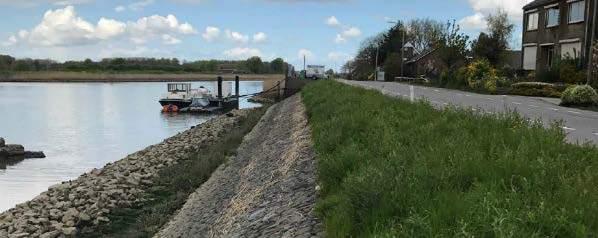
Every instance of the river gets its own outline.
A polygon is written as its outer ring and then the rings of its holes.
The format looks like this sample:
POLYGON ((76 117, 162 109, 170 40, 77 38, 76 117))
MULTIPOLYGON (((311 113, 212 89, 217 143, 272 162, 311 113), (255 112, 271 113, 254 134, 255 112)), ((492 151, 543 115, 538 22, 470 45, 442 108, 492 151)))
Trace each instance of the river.
MULTIPOLYGON (((27 150, 44 151, 48 158, 26 160, 13 165, 0 164, 0 212, 33 198, 54 184, 74 178, 94 168, 100 168, 125 156, 208 120, 210 116, 182 114, 162 114, 157 100, 166 92, 166 83, 0 83, 0 137, 4 137, 9 144, 23 144, 27 150)), ((262 92, 264 82, 240 82, 240 95, 262 92)), ((212 90, 215 82, 193 82, 193 89, 202 85, 212 90)), ((248 108, 260 106, 244 99, 240 103, 240 108, 248 108)))

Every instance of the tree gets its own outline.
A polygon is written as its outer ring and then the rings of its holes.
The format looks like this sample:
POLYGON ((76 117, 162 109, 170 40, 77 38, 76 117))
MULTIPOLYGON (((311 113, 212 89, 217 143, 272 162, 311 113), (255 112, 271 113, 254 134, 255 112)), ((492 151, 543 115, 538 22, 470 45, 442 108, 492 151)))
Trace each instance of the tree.
POLYGON ((260 57, 256 56, 249 58, 246 62, 246 66, 251 73, 261 73, 262 71, 263 62, 262 61, 260 57))
POLYGON ((449 70, 455 70, 461 64, 465 62, 467 55, 467 44, 469 37, 466 35, 460 32, 460 27, 454 21, 446 23, 446 30, 443 34, 439 42, 438 50, 440 59, 445 63, 449 70))
POLYGON ((276 73, 284 73, 284 60, 280 58, 275 58, 270 64, 270 66, 271 72, 276 73))
POLYGON ((417 19, 410 21, 408 25, 409 27, 408 42, 412 43, 414 47, 416 52, 423 52, 436 47, 446 30, 443 23, 435 20, 427 19, 417 19))
POLYGON ((488 33, 482 32, 477 39, 472 42, 472 52, 476 58, 485 58, 494 66, 500 66, 504 61, 504 55, 509 46, 509 41, 513 33, 514 25, 509 22, 507 13, 501 10, 495 15, 491 15, 487 17, 487 21, 488 33))
POLYGON ((386 60, 384 64, 384 66, 385 76, 387 81, 391 81, 397 77, 401 76, 402 58, 400 53, 392 53, 386 60))

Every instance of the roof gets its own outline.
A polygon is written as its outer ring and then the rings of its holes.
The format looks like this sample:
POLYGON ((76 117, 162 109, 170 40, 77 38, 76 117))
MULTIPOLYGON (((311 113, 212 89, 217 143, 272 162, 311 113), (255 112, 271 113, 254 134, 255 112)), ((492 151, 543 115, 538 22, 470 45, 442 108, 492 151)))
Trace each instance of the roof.
POLYGON ((556 2, 558 2, 558 0, 534 0, 523 7, 524 10, 528 10, 534 8, 535 8, 546 5, 556 2))
POLYGON ((414 63, 420 60, 430 54, 434 52, 438 48, 432 48, 420 54, 407 61, 406 63, 414 63))

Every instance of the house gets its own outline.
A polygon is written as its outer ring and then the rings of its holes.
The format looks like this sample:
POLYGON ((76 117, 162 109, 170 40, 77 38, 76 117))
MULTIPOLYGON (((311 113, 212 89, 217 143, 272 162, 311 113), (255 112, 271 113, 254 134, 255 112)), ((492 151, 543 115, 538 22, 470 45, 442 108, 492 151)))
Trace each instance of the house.
POLYGON ((443 70, 447 69, 446 64, 438 56, 438 52, 437 48, 431 48, 416 55, 412 54, 413 51, 409 50, 407 51, 412 53, 406 57, 405 68, 405 75, 409 77, 418 77, 422 76, 429 77, 438 77, 443 70))
POLYGON ((524 6, 523 33, 522 49, 523 53, 523 69, 531 71, 544 71, 551 68, 559 58, 579 58, 586 68, 591 55, 590 51, 596 30, 593 26, 595 11, 595 0, 535 0, 524 6))

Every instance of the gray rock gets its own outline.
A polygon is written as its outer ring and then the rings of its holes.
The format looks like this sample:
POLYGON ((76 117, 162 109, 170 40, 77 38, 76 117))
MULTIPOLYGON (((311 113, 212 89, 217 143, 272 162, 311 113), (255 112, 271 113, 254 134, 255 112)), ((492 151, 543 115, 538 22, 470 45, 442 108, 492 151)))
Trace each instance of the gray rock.
POLYGON ((54 231, 47 232, 41 235, 40 234, 40 238, 55 238, 59 236, 61 232, 56 230, 54 231))
POLYGON ((68 237, 72 237, 76 235, 77 233, 77 228, 75 227, 66 227, 62 228, 62 234, 66 235, 68 237))
POLYGON ((4 138, 0 137, 0 147, 4 147, 5 146, 5 142, 4 138))
POLYGON ((36 158, 46 158, 46 155, 41 151, 25 151, 23 156, 27 159, 36 158))
MULTIPOLYGON (((21 145, 5 145, 5 146, 0 148, 0 151, 5 151, 4 153, 8 153, 9 158, 10 157, 19 156, 23 156, 25 153, 24 147, 21 145)), ((1 155, 3 152, 0 152, 1 155)))

